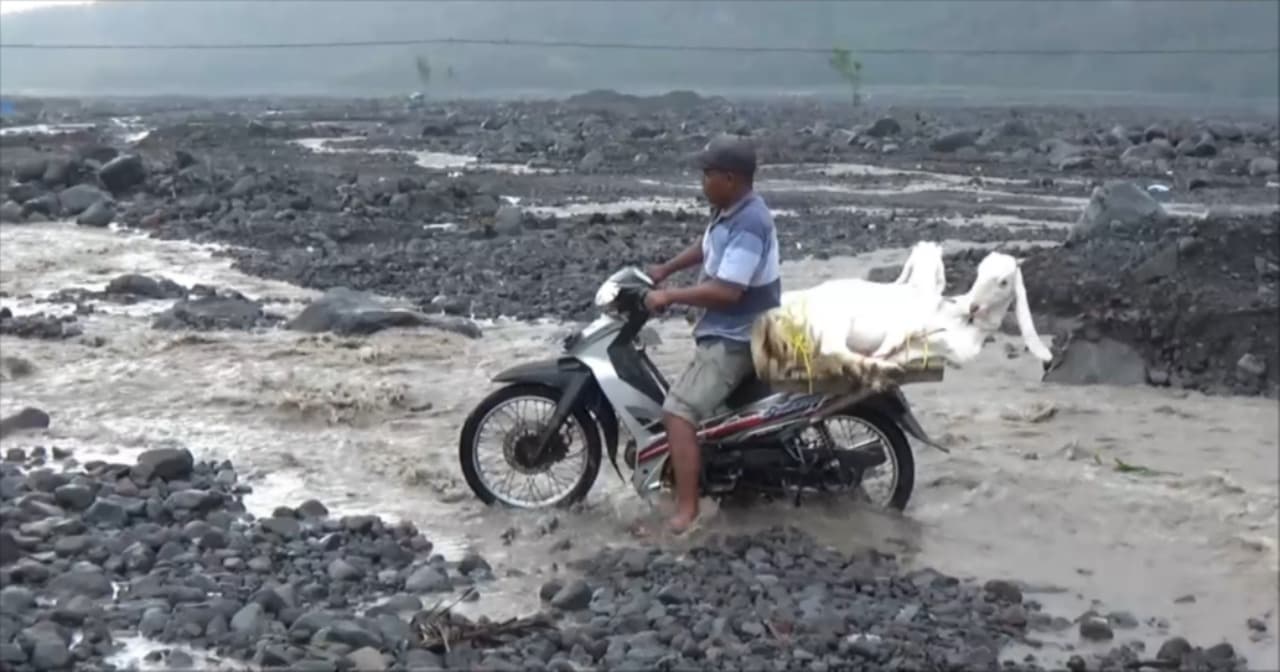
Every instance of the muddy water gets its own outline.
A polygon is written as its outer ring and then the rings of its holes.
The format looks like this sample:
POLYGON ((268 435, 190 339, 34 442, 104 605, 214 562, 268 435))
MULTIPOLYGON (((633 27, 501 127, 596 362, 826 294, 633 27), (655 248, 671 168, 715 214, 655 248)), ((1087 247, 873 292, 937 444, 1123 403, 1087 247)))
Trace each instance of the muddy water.
MULTIPOLYGON (((1128 609, 1140 618, 1167 618, 1170 631, 1206 645, 1227 638, 1244 651, 1258 670, 1280 667, 1275 639, 1249 642, 1245 618, 1260 616, 1276 631, 1277 557, 1277 409, 1274 401, 1210 397, 1143 388, 1061 387, 1038 383, 1038 366, 1016 339, 1002 338, 977 361, 939 384, 919 385, 907 391, 927 429, 953 449, 950 455, 920 447, 915 498, 905 517, 887 516, 833 501, 709 511, 707 532, 747 530, 776 523, 796 523, 837 548, 886 547, 913 564, 971 576, 1024 578, 1048 592, 1032 595, 1063 616, 1074 617, 1100 598, 1099 610, 1128 609), (1115 460, 1160 471, 1153 476, 1120 472, 1115 460), (1183 595, 1195 595, 1195 603, 1174 604, 1183 595)), ((487 377, 516 361, 553 355, 566 326, 495 321, 478 342, 426 331, 392 331, 361 339, 307 336, 287 332, 178 334, 150 330, 148 317, 168 304, 148 302, 128 307, 101 306, 100 312, 82 319, 87 338, 63 344, 0 338, 0 351, 35 363, 34 376, 2 383, 0 414, 28 404, 46 409, 54 420, 48 433, 7 438, 6 445, 54 445, 74 449, 79 459, 125 459, 145 448, 181 444, 203 458, 234 460, 255 490, 249 505, 258 513, 315 496, 340 513, 376 513, 415 520, 449 557, 472 545, 487 555, 502 579, 467 609, 500 615, 530 611, 539 576, 603 544, 628 542, 625 528, 647 510, 605 466, 585 510, 555 514, 561 530, 544 535, 550 515, 478 507, 461 481, 456 458, 457 432, 467 411, 491 388, 487 377), (551 549, 565 537, 574 543, 566 552, 551 549), (511 529, 517 537, 508 547, 501 538, 511 529)), ((276 312, 295 314, 312 292, 235 273, 211 248, 61 224, 0 227, 0 290, 12 295, 97 286, 120 272, 159 273, 181 282, 228 286, 268 301, 276 312)), ((800 287, 902 260, 902 250, 889 250, 852 259, 786 264, 788 286, 800 287)), ((664 341, 654 352, 660 366, 673 375, 691 352, 686 324, 659 324, 664 341)), ((1117 637, 1159 638, 1161 631, 1146 627, 1117 637)))

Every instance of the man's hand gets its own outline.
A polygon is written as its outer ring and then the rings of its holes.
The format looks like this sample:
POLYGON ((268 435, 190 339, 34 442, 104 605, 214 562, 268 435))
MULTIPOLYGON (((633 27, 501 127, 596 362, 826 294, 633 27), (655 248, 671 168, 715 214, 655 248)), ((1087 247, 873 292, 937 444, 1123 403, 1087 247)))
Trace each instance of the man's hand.
POLYGON ((645 307, 650 313, 657 314, 672 304, 670 294, 665 290, 652 290, 647 293, 644 298, 645 307))
POLYGON ((655 286, 662 284, 662 282, 669 276, 665 269, 664 265, 658 264, 646 267, 645 273, 652 279, 655 286))

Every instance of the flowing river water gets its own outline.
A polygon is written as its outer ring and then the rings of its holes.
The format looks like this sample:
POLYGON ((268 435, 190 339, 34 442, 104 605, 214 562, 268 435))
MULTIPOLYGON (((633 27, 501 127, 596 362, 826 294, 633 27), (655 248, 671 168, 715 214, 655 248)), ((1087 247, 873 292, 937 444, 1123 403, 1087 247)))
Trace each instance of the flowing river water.
MULTIPOLYGON (((918 445, 916 493, 904 517, 828 502, 797 508, 783 503, 710 511, 708 531, 742 531, 785 522, 807 530, 829 545, 850 549, 871 545, 897 554, 908 564, 976 578, 1015 578, 1030 582, 1028 593, 1053 613, 1072 619, 1087 609, 1131 611, 1144 625, 1116 632, 1120 642, 1180 634, 1203 646, 1229 639, 1257 669, 1280 669, 1280 652, 1272 635, 1250 637, 1245 619, 1259 617, 1276 631, 1278 407, 1273 400, 1208 396, 1165 389, 1061 386, 1039 383, 1039 363, 1024 352, 1018 339, 1002 336, 973 365, 948 372, 946 381, 905 390, 924 426, 953 451, 949 455, 918 445), (1119 471, 1117 460, 1159 471, 1151 476, 1119 471)), ((248 502, 255 513, 317 497, 338 513, 372 513, 414 520, 448 557, 472 546, 488 557, 501 579, 467 610, 504 616, 535 610, 538 578, 603 545, 632 542, 625 529, 647 509, 606 465, 585 508, 552 514, 486 509, 474 500, 458 472, 457 437, 464 415, 492 388, 488 376, 516 362, 553 354, 569 325, 493 321, 478 341, 427 330, 393 330, 362 338, 304 335, 283 331, 186 334, 151 330, 150 317, 169 302, 144 302, 129 306, 98 304, 96 313, 80 318, 86 335, 66 343, 0 338, 1 353, 33 362, 35 374, 3 383, 0 414, 35 405, 53 416, 49 431, 6 438, 6 446, 57 446, 74 450, 76 459, 130 460, 132 453, 157 446, 185 446, 201 459, 231 459, 255 490, 248 502)), ((71 287, 100 288, 115 275, 136 272, 236 289, 286 315, 296 314, 315 292, 238 273, 213 248, 151 239, 133 233, 56 224, 0 226, 0 290, 9 296, 40 295, 71 287)), ((783 273, 789 287, 798 288, 904 259, 905 250, 884 250, 860 257, 787 262, 783 273)), ((659 323, 655 362, 675 374, 693 347, 684 321, 659 323)), ((1078 639, 1073 628, 1036 655, 1051 661, 1078 639)), ((16 313, 33 312, 37 306, 6 298, 16 313)))

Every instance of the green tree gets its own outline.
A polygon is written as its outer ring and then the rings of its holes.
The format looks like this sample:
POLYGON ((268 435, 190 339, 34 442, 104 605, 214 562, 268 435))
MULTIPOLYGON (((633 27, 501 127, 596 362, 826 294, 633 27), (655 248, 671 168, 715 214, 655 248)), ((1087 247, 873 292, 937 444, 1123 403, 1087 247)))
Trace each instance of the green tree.
POLYGON ((862 63, 854 58, 848 49, 837 47, 833 49, 828 61, 831 68, 850 86, 852 103, 855 107, 861 104, 860 88, 862 72, 862 63))

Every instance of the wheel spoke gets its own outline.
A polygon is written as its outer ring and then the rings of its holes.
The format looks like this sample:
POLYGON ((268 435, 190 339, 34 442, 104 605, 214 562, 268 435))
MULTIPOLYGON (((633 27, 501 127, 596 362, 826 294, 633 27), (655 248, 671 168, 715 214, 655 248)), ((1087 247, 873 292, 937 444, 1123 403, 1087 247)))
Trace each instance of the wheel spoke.
POLYGON ((552 453, 540 455, 534 460, 532 443, 541 435, 554 413, 556 400, 539 396, 527 396, 509 399, 493 407, 481 420, 473 439, 471 462, 476 475, 489 492, 505 503, 525 508, 546 506, 564 500, 587 471, 588 427, 583 426, 576 415, 571 415, 552 437, 552 444, 546 447, 552 453))

